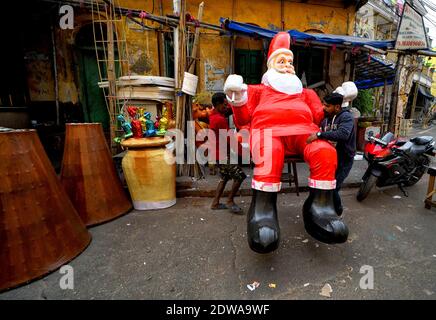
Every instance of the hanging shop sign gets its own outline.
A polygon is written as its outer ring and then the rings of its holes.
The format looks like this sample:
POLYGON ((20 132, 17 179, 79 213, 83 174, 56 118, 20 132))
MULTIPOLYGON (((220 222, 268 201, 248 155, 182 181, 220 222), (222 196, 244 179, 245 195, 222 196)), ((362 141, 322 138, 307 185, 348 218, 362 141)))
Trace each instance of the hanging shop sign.
POLYGON ((427 38, 422 15, 417 12, 410 4, 406 2, 404 6, 403 14, 401 19, 396 41, 395 45, 395 49, 402 50, 414 50, 427 49, 428 47, 427 38))

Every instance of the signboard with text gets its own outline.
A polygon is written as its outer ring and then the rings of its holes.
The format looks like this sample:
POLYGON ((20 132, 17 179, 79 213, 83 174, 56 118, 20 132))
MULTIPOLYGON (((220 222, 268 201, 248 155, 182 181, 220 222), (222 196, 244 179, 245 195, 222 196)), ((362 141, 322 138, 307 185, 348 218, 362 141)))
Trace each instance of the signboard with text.
POLYGON ((427 38, 424 25, 423 18, 410 4, 406 2, 404 6, 403 14, 401 19, 396 41, 395 45, 395 49, 402 50, 414 50, 427 49, 428 47, 427 38))

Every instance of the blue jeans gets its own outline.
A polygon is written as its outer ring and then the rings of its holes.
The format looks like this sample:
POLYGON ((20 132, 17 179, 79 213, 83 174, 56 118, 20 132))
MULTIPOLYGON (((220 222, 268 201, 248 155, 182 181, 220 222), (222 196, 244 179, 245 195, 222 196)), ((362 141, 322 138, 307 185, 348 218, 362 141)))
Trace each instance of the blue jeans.
POLYGON ((336 173, 336 189, 338 192, 341 188, 344 181, 349 174, 352 168, 354 160, 354 157, 350 157, 345 155, 339 155, 338 153, 338 163, 336 173))

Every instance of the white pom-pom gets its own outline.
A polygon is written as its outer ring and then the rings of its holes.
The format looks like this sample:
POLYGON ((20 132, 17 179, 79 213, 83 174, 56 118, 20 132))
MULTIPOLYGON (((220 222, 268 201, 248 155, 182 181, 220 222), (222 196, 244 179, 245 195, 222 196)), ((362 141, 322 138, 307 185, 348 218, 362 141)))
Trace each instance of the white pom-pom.
POLYGON ((343 95, 343 96, 345 95, 344 90, 342 87, 342 86, 338 87, 333 91, 333 93, 337 93, 343 95))
POLYGON ((344 82, 341 87, 343 88, 344 94, 344 101, 346 101, 350 102, 356 98, 358 93, 358 90, 354 82, 348 81, 346 82, 344 82))

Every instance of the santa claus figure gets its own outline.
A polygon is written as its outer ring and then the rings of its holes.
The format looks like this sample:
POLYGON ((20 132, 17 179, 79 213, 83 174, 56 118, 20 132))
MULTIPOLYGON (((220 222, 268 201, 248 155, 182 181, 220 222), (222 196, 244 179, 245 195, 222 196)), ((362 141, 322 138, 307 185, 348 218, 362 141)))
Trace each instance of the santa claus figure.
POLYGON ((290 49, 290 35, 285 32, 280 32, 273 39, 269 48, 267 65, 268 69, 259 85, 245 85, 240 75, 231 75, 226 79, 224 90, 232 106, 236 126, 240 128, 249 125, 250 129, 250 146, 252 155, 257 154, 266 156, 260 164, 254 159, 255 167, 252 181, 253 197, 247 217, 247 233, 250 248, 259 253, 267 253, 278 248, 280 233, 276 204, 277 195, 281 188, 281 178, 285 155, 301 155, 310 167, 309 187, 310 193, 303 206, 303 212, 305 228, 310 235, 320 241, 327 243, 344 243, 348 236, 348 228, 339 215, 333 198, 336 185, 335 174, 337 163, 336 149, 327 141, 318 139, 309 144, 305 141, 310 134, 318 132, 320 123, 324 116, 323 106, 317 94, 312 90, 303 88, 300 80, 295 74, 293 63, 293 54, 290 49), (271 134, 265 135, 266 130, 271 134))

